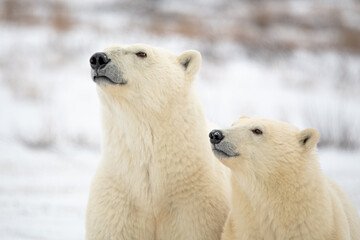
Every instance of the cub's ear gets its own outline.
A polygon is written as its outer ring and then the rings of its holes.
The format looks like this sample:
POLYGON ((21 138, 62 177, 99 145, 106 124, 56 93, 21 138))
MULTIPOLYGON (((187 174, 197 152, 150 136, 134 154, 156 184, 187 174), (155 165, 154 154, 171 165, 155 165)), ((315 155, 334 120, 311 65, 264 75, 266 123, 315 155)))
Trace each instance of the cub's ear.
POLYGON ((234 122, 233 122, 231 126, 234 126, 242 121, 243 120, 250 119, 252 118, 246 115, 243 115, 239 118, 234 122))
POLYGON ((300 145, 305 151, 309 151, 313 150, 318 142, 320 136, 318 131, 317 130, 312 128, 308 128, 308 129, 303 130, 298 133, 298 140, 300 145))
POLYGON ((200 67, 201 63, 201 54, 197 51, 193 50, 189 50, 184 52, 177 58, 179 63, 181 64, 187 76, 192 77, 197 73, 200 67))

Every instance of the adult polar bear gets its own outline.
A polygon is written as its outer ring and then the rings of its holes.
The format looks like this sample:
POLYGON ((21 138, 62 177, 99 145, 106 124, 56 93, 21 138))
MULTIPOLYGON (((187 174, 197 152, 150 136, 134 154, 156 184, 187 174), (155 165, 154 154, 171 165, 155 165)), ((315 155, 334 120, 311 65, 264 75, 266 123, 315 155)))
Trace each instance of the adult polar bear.
POLYGON ((340 188, 322 173, 313 150, 318 142, 319 134, 315 129, 307 129, 300 131, 295 127, 286 123, 265 119, 252 119, 244 116, 234 123, 231 128, 223 130, 214 130, 209 134, 215 156, 232 170, 232 209, 224 229, 222 240, 262 239, 271 240, 302 240, 306 239, 319 240, 360 240, 360 219, 355 208, 340 188))
POLYGON ((106 48, 103 52, 94 54, 90 59, 93 80, 97 83, 97 91, 101 102, 103 135, 102 144, 102 157, 91 185, 87 212, 86 231, 87 239, 166 240, 176 239, 189 240, 204 240, 219 239, 229 210, 229 193, 230 185, 224 168, 214 157, 207 139, 207 124, 201 107, 193 91, 192 82, 201 65, 201 55, 195 51, 188 51, 176 56, 162 49, 140 44, 126 46, 117 45, 106 48))

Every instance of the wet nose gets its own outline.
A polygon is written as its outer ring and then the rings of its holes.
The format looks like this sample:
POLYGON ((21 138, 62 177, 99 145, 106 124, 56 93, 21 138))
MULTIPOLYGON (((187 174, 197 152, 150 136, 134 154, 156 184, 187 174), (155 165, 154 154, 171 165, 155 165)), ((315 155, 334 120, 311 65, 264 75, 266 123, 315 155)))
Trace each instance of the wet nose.
POLYGON ((90 59, 90 64, 91 68, 95 70, 100 69, 106 66, 106 64, 110 62, 110 60, 106 54, 102 52, 98 52, 94 54, 93 54, 90 59))
POLYGON ((214 130, 209 133, 210 142, 213 144, 217 144, 221 142, 224 137, 221 131, 219 130, 214 130))

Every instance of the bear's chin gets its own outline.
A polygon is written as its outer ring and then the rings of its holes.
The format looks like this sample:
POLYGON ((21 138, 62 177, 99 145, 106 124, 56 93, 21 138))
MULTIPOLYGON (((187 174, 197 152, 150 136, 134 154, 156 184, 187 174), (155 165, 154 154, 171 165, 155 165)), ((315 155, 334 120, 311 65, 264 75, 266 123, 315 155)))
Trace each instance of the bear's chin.
POLYGON ((101 85, 123 85, 127 83, 125 82, 115 82, 113 81, 109 78, 105 76, 96 76, 98 77, 94 77, 93 80, 96 84, 101 85))
POLYGON ((228 155, 224 152, 216 149, 213 149, 213 152, 216 157, 220 159, 228 158, 232 157, 228 155))
POLYGON ((226 152, 219 149, 213 146, 212 149, 213 152, 216 157, 220 159, 228 158, 232 158, 233 157, 239 156, 239 154, 233 155, 231 155, 227 153, 226 152))
POLYGON ((236 157, 240 155, 237 151, 232 150, 229 146, 232 146, 228 143, 226 144, 211 144, 211 147, 214 154, 217 158, 227 158, 236 157))

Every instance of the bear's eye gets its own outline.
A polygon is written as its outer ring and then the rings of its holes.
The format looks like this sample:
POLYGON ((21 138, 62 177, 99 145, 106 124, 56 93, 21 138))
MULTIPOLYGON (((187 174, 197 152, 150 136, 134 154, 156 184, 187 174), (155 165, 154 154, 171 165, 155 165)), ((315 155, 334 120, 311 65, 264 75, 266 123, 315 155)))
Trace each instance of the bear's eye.
POLYGON ((264 133, 259 129, 253 129, 252 132, 257 135, 261 135, 264 133))
POLYGON ((148 55, 144 52, 140 51, 136 53, 137 56, 141 58, 146 58, 147 56, 148 55))

